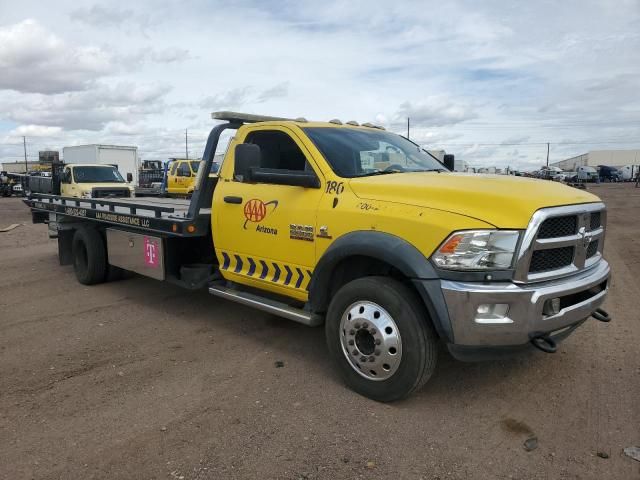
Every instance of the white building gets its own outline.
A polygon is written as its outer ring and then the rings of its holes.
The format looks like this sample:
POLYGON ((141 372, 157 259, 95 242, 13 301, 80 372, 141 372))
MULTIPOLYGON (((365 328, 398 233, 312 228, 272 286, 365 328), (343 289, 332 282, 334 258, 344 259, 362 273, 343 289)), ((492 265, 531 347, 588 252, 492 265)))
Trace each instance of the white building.
POLYGON ((558 167, 565 171, 576 171, 578 166, 590 166, 595 167, 603 165, 621 168, 622 167, 632 165, 640 165, 640 150, 597 150, 556 162, 549 165, 558 167))

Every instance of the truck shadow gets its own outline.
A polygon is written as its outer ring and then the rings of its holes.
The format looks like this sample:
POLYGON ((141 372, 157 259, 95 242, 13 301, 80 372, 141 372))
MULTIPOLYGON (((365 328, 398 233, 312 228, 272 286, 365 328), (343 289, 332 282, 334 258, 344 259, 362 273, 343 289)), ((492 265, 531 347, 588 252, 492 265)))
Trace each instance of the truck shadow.
MULTIPOLYGON (((191 327, 198 333, 224 337, 235 336, 246 339, 248 355, 253 348, 256 353, 267 350, 273 353, 274 357, 286 358, 288 362, 295 362, 307 369, 310 375, 324 376, 336 384, 343 385, 327 353, 323 327, 312 328, 222 299, 216 298, 204 291, 188 291, 169 284, 157 282, 142 277, 134 276, 125 280, 108 284, 109 288, 118 289, 124 296, 134 291, 142 306, 154 310, 167 321, 172 322, 177 330, 191 327)), ((433 376, 421 391, 417 392, 411 398, 397 404, 429 401, 454 395, 471 395, 475 397, 497 385, 523 378, 541 362, 542 354, 534 351, 524 353, 505 360, 470 363, 457 361, 448 352, 444 344, 440 344, 437 367, 433 376)), ((180 341, 175 337, 171 337, 170 341, 180 341)))

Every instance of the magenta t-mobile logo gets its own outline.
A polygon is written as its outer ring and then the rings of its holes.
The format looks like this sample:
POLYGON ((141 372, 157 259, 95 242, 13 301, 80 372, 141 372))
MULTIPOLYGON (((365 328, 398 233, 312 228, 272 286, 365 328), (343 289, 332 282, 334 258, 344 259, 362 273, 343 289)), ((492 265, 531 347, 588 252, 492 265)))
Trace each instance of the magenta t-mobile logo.
POLYGON ((150 239, 145 236, 144 239, 145 264, 151 267, 157 267, 159 263, 159 259, 158 255, 159 247, 157 239, 150 239))

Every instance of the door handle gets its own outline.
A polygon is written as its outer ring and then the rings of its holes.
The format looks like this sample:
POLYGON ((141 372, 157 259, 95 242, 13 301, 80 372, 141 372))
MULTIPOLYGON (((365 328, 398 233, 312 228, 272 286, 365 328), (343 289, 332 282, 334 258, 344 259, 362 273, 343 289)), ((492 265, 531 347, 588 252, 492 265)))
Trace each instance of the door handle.
POLYGON ((234 196, 225 196, 224 198, 224 202, 232 204, 241 204, 242 202, 242 197, 234 196))

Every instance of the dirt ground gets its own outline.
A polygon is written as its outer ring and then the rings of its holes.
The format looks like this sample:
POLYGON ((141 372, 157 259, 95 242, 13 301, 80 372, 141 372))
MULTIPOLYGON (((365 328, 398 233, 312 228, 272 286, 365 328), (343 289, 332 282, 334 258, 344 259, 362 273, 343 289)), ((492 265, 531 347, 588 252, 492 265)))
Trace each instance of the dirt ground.
POLYGON ((602 196, 609 208, 606 255, 615 273, 606 307, 615 319, 609 325, 591 320, 572 335, 555 355, 534 353, 507 361, 475 364, 459 363, 442 351, 436 373, 422 391, 402 403, 380 404, 354 394, 341 383, 326 354, 322 328, 312 329, 198 292, 192 293, 141 276, 87 288, 77 283, 71 267, 58 266, 55 240, 48 240, 46 225, 31 225, 28 209, 17 199, 0 198, 0 227, 23 222, 22 227, 0 235, 0 479, 48 478, 53 479, 337 479, 341 478, 464 479, 640 479, 640 463, 622 454, 623 448, 640 444, 640 275, 640 190, 628 184, 594 186, 591 190, 602 196), (527 452, 522 443, 535 435, 538 448, 527 452))

